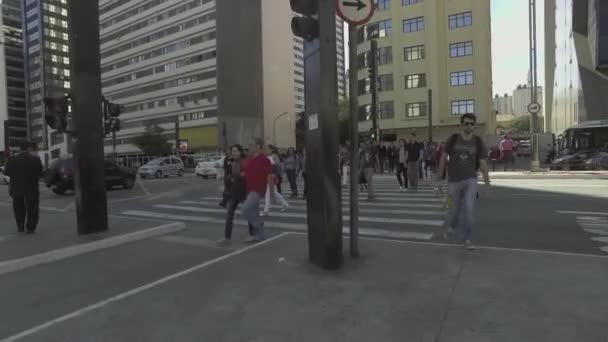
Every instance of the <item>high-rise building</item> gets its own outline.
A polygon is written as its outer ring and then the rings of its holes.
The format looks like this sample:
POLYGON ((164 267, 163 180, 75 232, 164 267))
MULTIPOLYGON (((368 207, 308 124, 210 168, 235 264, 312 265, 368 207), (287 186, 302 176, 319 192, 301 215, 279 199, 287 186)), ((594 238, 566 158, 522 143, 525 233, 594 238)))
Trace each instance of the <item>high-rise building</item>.
POLYGON ((566 128, 585 121, 608 119, 608 59, 608 0, 545 0, 545 17, 546 47, 545 56, 546 84, 545 119, 547 130, 557 135, 561 134, 566 128))
POLYGON ((30 139, 42 148, 45 163, 52 159, 65 155, 69 152, 66 135, 52 130, 47 127, 44 117, 45 110, 43 101, 44 97, 61 97, 70 92, 70 70, 67 7, 67 0, 22 0, 22 7, 24 51, 26 58, 25 68, 26 82, 26 100, 30 139))
POLYGON ((400 138, 414 131, 420 139, 428 139, 429 111, 428 90, 432 90, 432 123, 434 140, 444 139, 459 128, 461 114, 472 113, 478 117, 478 134, 493 133, 495 129, 495 114, 492 108, 492 94, 490 0, 468 0, 456 1, 434 0, 377 0, 377 10, 370 22, 358 29, 358 84, 351 85, 359 88, 359 132, 368 132, 371 127, 371 107, 370 84, 368 69, 370 40, 378 41, 378 112, 381 135, 391 135, 400 138))
MULTIPOLYGON (((513 95, 512 99, 513 103, 512 109, 514 114, 517 116, 530 115, 528 110, 528 106, 532 103, 532 92, 529 85, 520 85, 515 89, 513 91, 513 95)), ((539 104, 543 103, 543 86, 538 86, 536 90, 536 97, 539 104)), ((543 116, 544 112, 541 105, 541 109, 538 113, 538 116, 543 116)))
POLYGON ((493 110, 494 108, 496 114, 498 115, 502 115, 506 114, 511 115, 514 113, 513 110, 513 99, 512 95, 504 94, 504 96, 500 96, 496 94, 493 100, 493 110))
POLYGON ((25 107, 24 55, 23 46, 21 7, 20 0, 5 0, 0 3, 0 87, 0 132, 0 151, 7 149, 5 145, 5 134, 8 134, 8 142, 11 149, 18 147, 20 142, 27 140, 27 119, 25 107), (7 130, 5 133, 3 123, 8 120, 7 130))

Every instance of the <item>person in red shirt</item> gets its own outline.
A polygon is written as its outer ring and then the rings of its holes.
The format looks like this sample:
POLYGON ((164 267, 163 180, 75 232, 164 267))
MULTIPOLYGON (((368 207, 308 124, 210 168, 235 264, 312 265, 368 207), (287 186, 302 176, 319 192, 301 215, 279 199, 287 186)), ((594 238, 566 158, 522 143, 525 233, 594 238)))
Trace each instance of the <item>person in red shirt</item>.
POLYGON ((272 169, 270 161, 262 151, 263 143, 262 139, 257 139, 251 144, 249 149, 250 153, 249 157, 245 160, 244 167, 244 173, 247 193, 246 198, 241 208, 243 215, 247 219, 251 236, 248 242, 258 242, 264 239, 263 219, 259 215, 260 200, 264 198, 269 182, 272 177, 272 169))

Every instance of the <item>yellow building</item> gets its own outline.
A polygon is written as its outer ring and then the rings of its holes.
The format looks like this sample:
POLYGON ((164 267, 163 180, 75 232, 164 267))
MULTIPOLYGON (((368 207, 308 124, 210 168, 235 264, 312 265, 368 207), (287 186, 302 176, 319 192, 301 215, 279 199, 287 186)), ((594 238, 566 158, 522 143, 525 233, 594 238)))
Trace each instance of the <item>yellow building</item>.
POLYGON ((371 21, 358 29, 358 85, 359 103, 359 132, 368 132, 371 127, 371 101, 368 65, 371 39, 378 41, 378 112, 381 135, 395 134, 399 140, 413 131, 420 140, 428 139, 429 114, 428 89, 432 90, 432 121, 434 141, 442 140, 458 130, 460 115, 473 112, 478 118, 477 134, 494 134, 496 121, 492 108, 491 30, 490 0, 377 0, 377 10, 371 21))

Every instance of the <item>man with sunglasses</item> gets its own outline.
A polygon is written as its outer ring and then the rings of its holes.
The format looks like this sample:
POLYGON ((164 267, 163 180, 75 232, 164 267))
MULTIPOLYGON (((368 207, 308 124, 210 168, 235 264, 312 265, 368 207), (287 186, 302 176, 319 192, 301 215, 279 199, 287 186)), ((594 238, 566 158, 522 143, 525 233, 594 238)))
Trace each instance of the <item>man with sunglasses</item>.
POLYGON ((488 150, 482 139, 474 134, 474 127, 476 123, 476 116, 472 114, 463 114, 460 118, 462 129, 461 133, 454 134, 447 141, 439 165, 439 170, 444 170, 447 163, 448 185, 448 215, 446 221, 445 239, 449 239, 461 218, 464 230, 463 239, 465 248, 471 251, 475 249, 471 241, 472 229, 474 218, 474 206, 477 194, 477 171, 481 170, 486 185, 490 187, 489 170, 487 161, 488 155, 488 150))

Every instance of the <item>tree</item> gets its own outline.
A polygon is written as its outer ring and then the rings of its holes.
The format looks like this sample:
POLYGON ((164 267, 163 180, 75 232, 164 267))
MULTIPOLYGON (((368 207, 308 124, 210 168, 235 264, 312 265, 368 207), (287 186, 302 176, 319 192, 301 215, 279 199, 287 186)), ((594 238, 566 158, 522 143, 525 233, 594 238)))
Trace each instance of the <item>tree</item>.
MULTIPOLYGON (((509 127, 513 129, 519 133, 530 133, 530 125, 531 119, 530 115, 524 115, 526 116, 521 116, 514 119, 509 123, 509 127)), ((536 126, 539 132, 543 132, 543 116, 537 116, 536 126)))
POLYGON ((140 149, 143 153, 147 155, 158 156, 169 155, 172 151, 172 146, 167 139, 166 135, 163 135, 164 129, 158 126, 151 126, 146 128, 146 131, 141 135, 133 138, 133 144, 140 149))

